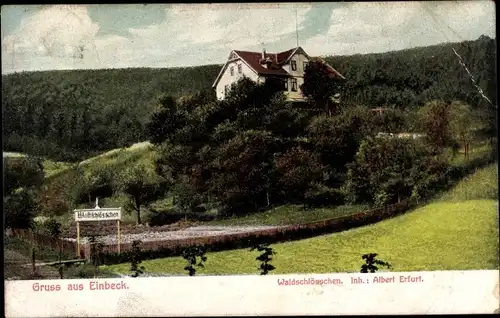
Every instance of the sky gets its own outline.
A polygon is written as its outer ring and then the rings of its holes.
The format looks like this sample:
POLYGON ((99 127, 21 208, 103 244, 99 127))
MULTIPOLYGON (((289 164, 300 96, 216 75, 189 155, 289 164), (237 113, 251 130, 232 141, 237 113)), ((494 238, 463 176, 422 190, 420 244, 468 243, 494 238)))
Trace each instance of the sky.
POLYGON ((471 1, 391 2, 358 2, 247 4, 146 4, 56 5, 19 5, 1 6, 2 74, 25 71, 142 67, 163 68, 225 63, 231 50, 240 50, 277 52, 296 47, 297 43, 310 55, 315 56, 377 53, 442 43, 476 39, 483 35, 495 38, 495 6, 492 0, 471 1))

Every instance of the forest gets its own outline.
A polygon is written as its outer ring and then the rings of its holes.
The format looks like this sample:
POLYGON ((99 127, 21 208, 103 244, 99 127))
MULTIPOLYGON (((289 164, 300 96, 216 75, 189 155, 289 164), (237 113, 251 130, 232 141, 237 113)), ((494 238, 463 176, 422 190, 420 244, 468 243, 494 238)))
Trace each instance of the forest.
MULTIPOLYGON (((61 161, 75 162, 113 148, 123 147, 149 138, 146 131, 147 122, 159 104, 158 97, 167 95, 177 98, 203 92, 207 99, 215 99, 211 86, 222 65, 208 65, 196 67, 160 69, 125 69, 25 72, 2 76, 2 131, 4 151, 20 152, 61 161)), ((470 105, 488 120, 495 121, 495 115, 486 101, 481 96, 454 54, 452 47, 459 53, 485 95, 496 105, 496 40, 483 36, 476 40, 457 43, 451 43, 387 53, 346 56, 331 56, 324 59, 342 73, 347 79, 342 88, 342 103, 366 107, 393 107, 403 110, 414 110, 433 100, 460 100, 470 105)))

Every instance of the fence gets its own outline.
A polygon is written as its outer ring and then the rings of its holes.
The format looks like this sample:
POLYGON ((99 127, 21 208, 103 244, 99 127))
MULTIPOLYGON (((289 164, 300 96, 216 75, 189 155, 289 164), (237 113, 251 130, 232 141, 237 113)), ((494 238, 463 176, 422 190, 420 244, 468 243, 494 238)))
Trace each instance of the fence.
MULTIPOLYGON (((61 239, 57 239, 51 236, 41 233, 34 232, 28 229, 12 229, 10 234, 14 237, 26 242, 32 243, 36 247, 51 248, 49 249, 59 250, 60 247, 63 252, 70 254, 75 254, 76 248, 76 242, 61 239)), ((82 254, 83 250, 81 249, 80 253, 82 254)))
MULTIPOLYGON (((178 256, 184 248, 195 245, 206 245, 210 251, 214 251, 250 247, 255 244, 272 243, 302 239, 328 233, 343 231, 353 228, 378 222, 397 215, 406 211, 417 203, 407 200, 402 202, 379 208, 363 211, 347 216, 308 223, 242 233, 237 233, 214 236, 157 241, 144 241, 139 245, 141 250, 148 254, 145 258, 152 258, 172 256, 178 256)), ((22 240, 30 242, 34 240, 35 246, 43 246, 58 249, 60 241, 64 252, 74 253, 76 249, 76 242, 64 240, 58 240, 47 235, 37 233, 33 233, 29 230, 12 230, 12 235, 22 240)), ((117 244, 110 244, 102 246, 102 252, 107 263, 123 262, 127 257, 126 253, 132 249, 132 243, 122 243, 120 246, 121 254, 117 254, 117 244)), ((81 256, 88 259, 91 253, 91 244, 81 244, 80 251, 81 256)))
MULTIPOLYGON (((415 201, 405 200, 403 202, 379 208, 364 211, 344 217, 319 221, 305 224, 293 225, 277 228, 241 233, 228 234, 216 236, 202 237, 181 239, 158 241, 149 241, 143 242, 139 245, 143 259, 150 259, 174 256, 179 256, 186 247, 197 245, 203 245, 211 252, 231 249, 252 247, 256 244, 269 243, 273 243, 296 240, 312 237, 323 234, 332 233, 346 230, 352 228, 375 223, 402 213, 416 205, 415 201)), ((127 259, 127 251, 132 250, 132 243, 126 243, 121 245, 122 254, 118 255, 116 252, 116 244, 108 245, 104 246, 102 252, 104 254, 104 263, 109 264, 125 262, 127 259)))

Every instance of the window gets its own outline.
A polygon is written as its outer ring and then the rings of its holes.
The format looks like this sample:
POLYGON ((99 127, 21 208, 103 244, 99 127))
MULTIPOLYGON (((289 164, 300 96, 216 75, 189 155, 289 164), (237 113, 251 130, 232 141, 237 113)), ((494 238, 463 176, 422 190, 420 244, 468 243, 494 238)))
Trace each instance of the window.
POLYGON ((303 64, 303 70, 305 71, 308 64, 308 61, 304 61, 303 64))
POLYGON ((229 85, 225 85, 225 89, 224 92, 226 96, 229 92, 229 85))
POLYGON ((232 65, 230 68, 230 75, 233 76, 234 76, 234 68, 232 65))
POLYGON ((291 81, 291 91, 297 91, 297 80, 296 78, 292 78, 291 81))
POLYGON ((240 64, 238 64, 238 73, 241 74, 242 72, 242 65, 240 64))
POLYGON ((297 66, 296 61, 292 60, 291 63, 291 67, 292 71, 296 71, 297 70, 297 66))
POLYGON ((288 91, 288 79, 285 79, 284 82, 284 90, 287 91, 288 91))

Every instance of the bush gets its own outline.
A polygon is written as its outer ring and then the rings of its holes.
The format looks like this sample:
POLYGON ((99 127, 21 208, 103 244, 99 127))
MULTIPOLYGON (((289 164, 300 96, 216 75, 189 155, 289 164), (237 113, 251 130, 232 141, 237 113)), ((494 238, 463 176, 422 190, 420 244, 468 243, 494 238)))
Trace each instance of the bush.
POLYGON ((342 189, 329 188, 329 187, 322 185, 316 185, 314 188, 306 192, 305 197, 305 204, 309 207, 334 206, 338 206, 344 204, 345 200, 345 194, 342 189))

